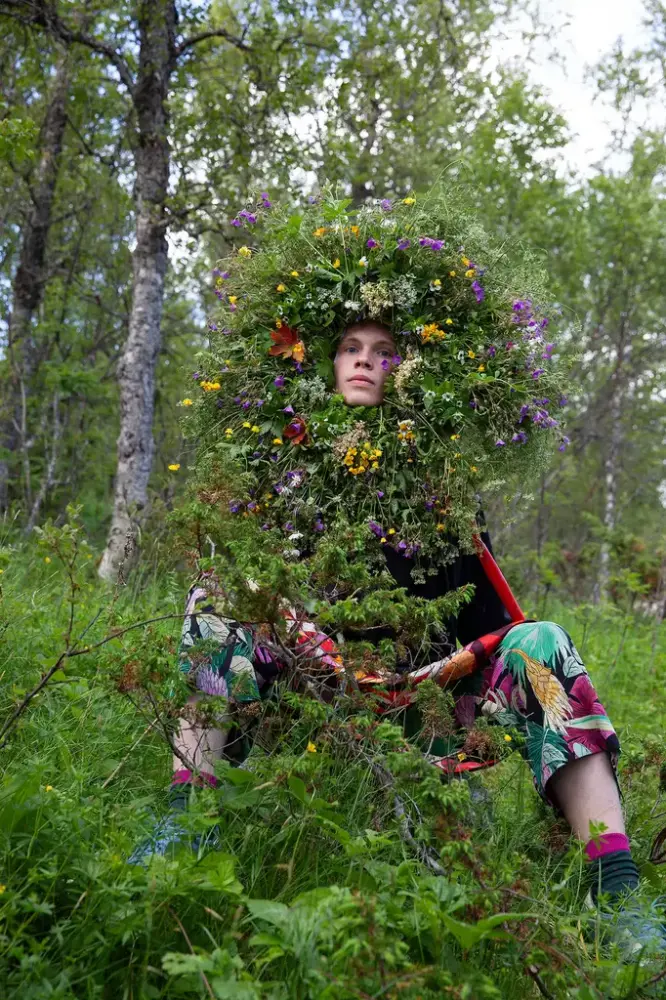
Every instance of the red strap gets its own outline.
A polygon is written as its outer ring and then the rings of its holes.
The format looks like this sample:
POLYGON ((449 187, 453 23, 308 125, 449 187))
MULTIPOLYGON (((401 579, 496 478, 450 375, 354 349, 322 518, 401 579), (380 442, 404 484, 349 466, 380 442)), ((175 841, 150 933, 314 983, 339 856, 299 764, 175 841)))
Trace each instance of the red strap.
POLYGON ((514 623, 525 621, 525 617, 507 581, 485 543, 479 535, 475 535, 474 540, 481 564, 488 579, 514 623))

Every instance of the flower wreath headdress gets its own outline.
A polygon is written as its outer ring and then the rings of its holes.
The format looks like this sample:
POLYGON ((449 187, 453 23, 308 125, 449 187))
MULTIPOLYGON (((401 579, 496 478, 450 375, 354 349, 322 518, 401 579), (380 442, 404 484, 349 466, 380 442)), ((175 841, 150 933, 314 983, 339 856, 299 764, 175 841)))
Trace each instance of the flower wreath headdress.
POLYGON ((215 292, 220 302, 221 319, 210 323, 210 347, 203 372, 194 373, 202 392, 192 414, 205 451, 224 455, 238 488, 228 504, 230 514, 254 518, 258 528, 297 542, 296 553, 313 545, 340 519, 366 528, 369 546, 388 546, 418 564, 424 553, 432 566, 451 559, 453 541, 469 546, 479 497, 539 469, 553 446, 567 447, 560 420, 565 381, 555 353, 544 271, 530 252, 493 240, 454 197, 439 190, 422 199, 383 200, 358 210, 329 191, 294 213, 275 209, 266 193, 231 221, 245 232, 245 242, 215 269, 215 292), (350 407, 334 389, 334 349, 346 327, 366 318, 391 328, 397 347, 380 407, 350 407))

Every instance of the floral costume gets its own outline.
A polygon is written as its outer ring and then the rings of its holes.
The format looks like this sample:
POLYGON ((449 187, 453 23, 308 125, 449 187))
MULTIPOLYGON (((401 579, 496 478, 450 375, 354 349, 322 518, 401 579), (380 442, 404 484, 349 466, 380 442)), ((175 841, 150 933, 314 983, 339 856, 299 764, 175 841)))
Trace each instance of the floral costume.
MULTIPOLYGON (((480 719, 518 731, 525 741, 522 751, 531 769, 537 790, 548 801, 546 786, 553 774, 567 763, 593 753, 608 752, 614 765, 620 748, 617 736, 569 634, 553 622, 525 622, 513 625, 488 618, 488 600, 483 604, 485 587, 479 586, 478 601, 465 608, 465 615, 472 622, 475 610, 480 630, 490 622, 502 625, 503 638, 477 671, 451 688, 461 731, 449 740, 437 740, 423 748, 432 764, 447 773, 471 770, 494 763, 462 752, 463 741, 476 720, 480 719)), ((189 590, 180 649, 180 669, 189 676, 194 687, 205 693, 225 696, 234 705, 262 700, 280 669, 251 629, 220 615, 215 609, 212 581, 201 579, 189 590)), ((306 622, 296 641, 316 640, 318 660, 324 670, 339 671, 341 659, 331 638, 309 630, 306 622)), ((418 726, 413 723, 414 712, 408 708, 406 731, 418 738, 418 726)))

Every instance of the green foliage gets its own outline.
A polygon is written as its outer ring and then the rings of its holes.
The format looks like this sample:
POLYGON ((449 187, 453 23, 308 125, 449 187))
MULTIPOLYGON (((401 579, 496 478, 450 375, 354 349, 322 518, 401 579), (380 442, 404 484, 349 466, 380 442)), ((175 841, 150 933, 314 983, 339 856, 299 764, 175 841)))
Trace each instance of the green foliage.
MULTIPOLYGON (((7 998, 101 998, 130 994, 143 997, 353 998, 379 994, 434 999, 443 995, 534 1000, 533 969, 551 995, 600 999, 659 996, 658 986, 647 983, 659 969, 621 965, 604 952, 596 922, 582 908, 585 885, 581 854, 537 801, 524 762, 500 733, 503 763, 471 782, 442 780, 396 723, 371 712, 371 703, 348 698, 327 705, 290 691, 265 704, 257 733, 273 730, 273 743, 259 737, 244 770, 220 763, 218 790, 201 789, 186 820, 193 833, 219 827, 220 848, 199 858, 187 849, 144 870, 124 861, 162 811, 171 755, 156 725, 130 704, 143 682, 151 685, 165 711, 180 704, 175 652, 183 582, 167 573, 144 577, 111 595, 95 581, 90 555, 73 510, 67 525, 46 528, 37 547, 5 545, 0 554, 0 669, 4 675, 1 722, 60 652, 70 619, 71 574, 76 582, 73 636, 89 645, 117 634, 94 652, 71 659, 31 703, 3 754, 0 788, 0 974, 7 998), (172 613, 174 618, 120 634, 130 624, 172 613), (444 872, 436 875, 419 857, 423 848, 444 872), (413 839, 407 840, 398 801, 407 812, 413 839)), ((648 860, 651 842, 662 822, 652 807, 666 769, 661 698, 666 662, 665 629, 634 615, 628 632, 619 611, 559 606, 549 613, 572 632, 620 732, 624 750, 621 777, 635 853, 654 894, 666 889, 662 868, 648 860)), ((427 683, 419 693, 425 743, 451 733, 450 695, 427 683)))

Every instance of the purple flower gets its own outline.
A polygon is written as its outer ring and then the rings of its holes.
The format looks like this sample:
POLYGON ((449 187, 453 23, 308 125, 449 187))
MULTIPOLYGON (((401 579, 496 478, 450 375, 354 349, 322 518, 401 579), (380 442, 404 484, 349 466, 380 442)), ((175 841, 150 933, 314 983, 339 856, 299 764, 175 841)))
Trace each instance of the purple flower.
POLYGON ((260 196, 265 207, 272 207, 272 203, 270 201, 268 192, 260 192, 260 196))
POLYGON ((494 345, 490 345, 487 349, 487 354, 489 358, 494 358, 496 355, 496 348, 494 345))
POLYGON ((545 369, 540 368, 536 368, 538 369, 533 370, 531 374, 532 378, 536 380, 545 372, 545 369))
POLYGON ((292 416, 295 412, 291 404, 290 404, 283 408, 283 412, 288 414, 292 416))
POLYGON ((478 404, 477 403, 476 401, 472 400, 469 403, 469 407, 473 409, 476 409, 478 404))
POLYGON ((559 406, 562 407, 566 406, 568 404, 568 400, 566 396, 562 396, 559 400, 559 406))
POLYGON ((257 502, 253 500, 248 503, 247 507, 248 511, 254 512, 253 511, 255 510, 257 506, 257 502))
POLYGON ((419 244, 424 247, 431 249, 434 251, 438 251, 442 249, 444 245, 444 241, 427 237, 423 237, 419 239, 419 244))
POLYGON ((419 241, 420 246, 430 248, 433 242, 432 238, 426 237, 421 237, 419 241))
POLYGON ((378 489, 376 496, 380 499, 382 499, 384 496, 385 495, 383 491, 379 490, 378 489))
POLYGON ((279 482, 273 485, 273 489, 275 490, 276 494, 280 495, 284 490, 284 485, 279 482))
POLYGON ((518 419, 518 423, 522 423, 528 413, 530 409, 530 404, 523 404, 520 410, 518 419))
POLYGON ((233 402, 237 405, 240 405, 241 403, 241 397, 239 396, 237 396, 233 398, 233 402))
POLYGON ((261 528, 262 531, 266 531, 270 530, 270 525, 266 523, 262 525, 261 528))
POLYGON ((383 531, 380 525, 376 522, 371 520, 368 525, 372 533, 377 537, 383 537, 383 531))
POLYGON ((392 358, 392 365, 397 366, 402 363, 402 357, 398 354, 394 354, 392 358))
POLYGON ((279 389, 283 388, 285 384, 285 378, 283 375, 279 375, 273 380, 273 384, 279 389))
POLYGON ((288 521, 289 522, 286 522, 284 526, 284 530, 290 532, 294 530, 294 526, 292 522, 288 521))
POLYGON ((407 543, 403 540, 401 540, 398 544, 398 550, 403 551, 407 549, 407 543))
POLYGON ((237 228, 242 226, 242 222, 239 218, 235 218, 231 220, 231 225, 237 228))
POLYGON ((375 238, 370 237, 367 241, 365 246, 369 249, 373 249, 379 246, 378 242, 373 239, 375 238))
POLYGON ((516 300, 513 304, 513 312, 520 312, 524 310, 528 310, 531 306, 531 300, 516 300))
POLYGON ((294 367, 298 374, 300 374, 303 372, 303 368, 301 363, 296 361, 294 361, 294 367))
POLYGON ((547 343, 544 348, 544 350, 541 357, 545 360, 549 360, 551 359, 555 344, 551 343, 547 343))
POLYGON ((242 404, 242 408, 247 411, 251 406, 251 402, 249 400, 245 400, 242 404))
POLYGON ((389 199, 383 199, 380 204, 383 211, 389 212, 393 209, 392 203, 389 199))
POLYGON ((505 445, 505 441, 501 439, 497 439, 495 443, 495 447, 504 447, 505 445))
POLYGON ((433 240, 432 242, 431 249, 434 251, 439 251, 443 248, 444 244, 444 240, 433 240))
POLYGON ((565 435, 562 439, 561 443, 558 448, 559 451, 563 452, 570 443, 570 438, 565 435))
POLYGON ((397 248, 400 250, 404 250, 408 249, 411 245, 411 240, 407 238, 402 238, 398 241, 397 248))
POLYGON ((434 507, 434 502, 431 500, 429 500, 425 502, 425 509, 429 511, 432 511, 434 507))
POLYGON ((512 440, 513 443, 525 443, 527 440, 527 434, 523 431, 519 431, 513 435, 512 440))
POLYGON ((485 297, 485 292, 483 288, 477 280, 475 280, 471 283, 471 287, 476 297, 477 303, 479 303, 483 301, 485 297))
POLYGON ((238 217, 246 220, 250 224, 256 223, 256 215, 244 209, 238 213, 238 217))
POLYGON ((193 372, 191 377, 195 380, 197 380, 201 378, 201 373, 197 371, 193 372))
POLYGON ((260 458, 261 456, 261 452, 259 451, 254 451, 251 456, 253 458, 260 458))
POLYGON ((320 532, 325 530, 325 525, 319 516, 314 523, 314 530, 320 532))
POLYGON ((240 501, 229 501, 229 509, 231 513, 236 513, 240 510, 242 505, 240 501))
POLYGON ((226 336, 230 335, 232 331, 231 330, 230 328, 226 327, 222 329, 221 333, 226 336))
POLYGON ((505 349, 508 351, 512 349, 514 346, 514 342, 509 340, 505 346, 505 349))
POLYGON ((389 370, 391 365, 388 359, 382 359, 381 364, 381 366, 384 371, 388 371, 389 370))
POLYGON ((224 405, 224 401, 222 398, 218 397, 216 401, 216 407, 221 409, 224 405))
POLYGON ((237 309, 237 305, 234 303, 229 305, 229 309, 231 312, 235 312, 237 309))
POLYGON ((264 403, 264 400, 262 399, 258 399, 255 404, 257 408, 259 408, 263 407, 264 403))

